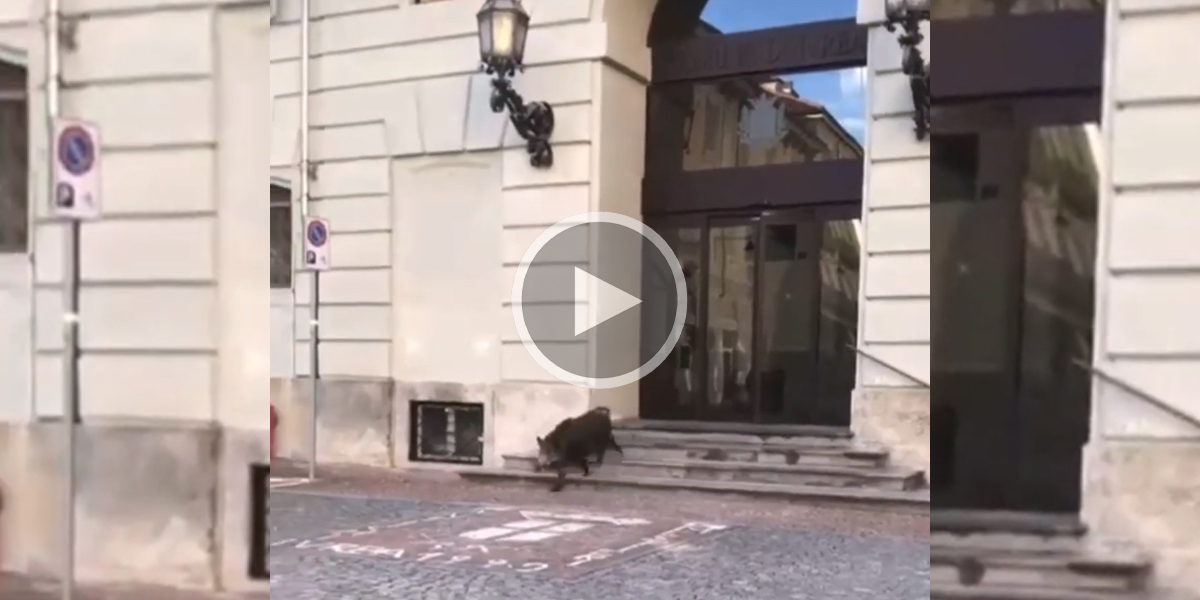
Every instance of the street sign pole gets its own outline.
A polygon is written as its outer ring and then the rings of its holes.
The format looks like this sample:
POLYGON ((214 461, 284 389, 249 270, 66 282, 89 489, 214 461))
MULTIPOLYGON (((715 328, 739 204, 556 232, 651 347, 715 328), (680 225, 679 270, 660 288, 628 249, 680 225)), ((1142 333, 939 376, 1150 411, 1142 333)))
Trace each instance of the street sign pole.
MULTIPOLYGON (((78 256, 78 222, 71 221, 64 239, 63 292, 63 394, 63 421, 65 442, 64 455, 63 516, 62 600, 72 600, 74 591, 75 555, 75 513, 74 506, 76 482, 75 453, 75 421, 77 412, 72 398, 76 389, 77 321, 76 315, 78 306, 77 282, 72 282, 77 272, 78 256)), ((47 0, 45 20, 46 66, 46 109, 48 130, 51 136, 58 136, 54 126, 60 112, 61 55, 60 23, 61 9, 60 0, 47 0)), ((56 187, 52 179, 46 196, 53 199, 56 187)), ((50 157, 51 162, 57 162, 56 154, 50 157)))
POLYGON ((309 344, 310 350, 310 382, 311 414, 309 480, 315 480, 317 457, 317 442, 320 368, 319 359, 320 331, 319 321, 320 309, 320 280, 321 272, 330 268, 330 226, 328 220, 317 217, 305 217, 304 222, 303 262, 305 269, 312 273, 313 285, 311 295, 309 344))
POLYGON ((62 591, 62 600, 71 600, 75 590, 77 464, 77 438, 80 419, 79 347, 80 263, 81 220, 100 218, 100 139, 96 125, 73 119, 61 119, 61 0, 48 0, 44 19, 46 51, 46 107, 51 166, 47 192, 50 214, 64 220, 62 288, 63 319, 62 382, 64 444, 62 591))
POLYGON ((308 477, 310 481, 315 481, 316 476, 318 426, 319 382, 320 374, 319 355, 320 333, 319 321, 320 301, 320 270, 312 270, 313 279, 310 324, 310 382, 311 388, 310 395, 312 399, 311 412, 311 419, 310 460, 308 477))

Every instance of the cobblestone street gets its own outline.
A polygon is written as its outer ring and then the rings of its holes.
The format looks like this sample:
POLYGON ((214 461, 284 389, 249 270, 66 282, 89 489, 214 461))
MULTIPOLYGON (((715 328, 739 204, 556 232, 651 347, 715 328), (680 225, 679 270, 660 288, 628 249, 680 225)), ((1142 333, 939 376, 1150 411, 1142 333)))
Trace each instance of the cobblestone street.
POLYGON ((278 480, 271 499, 271 593, 290 600, 403 598, 407 600, 608 600, 653 598, 657 600, 771 600, 796 599, 915 600, 929 596, 928 518, 679 493, 640 493, 627 490, 570 489, 555 495, 535 486, 466 484, 449 475, 418 475, 388 472, 370 476, 366 472, 324 477, 318 485, 305 485, 293 480, 278 480))

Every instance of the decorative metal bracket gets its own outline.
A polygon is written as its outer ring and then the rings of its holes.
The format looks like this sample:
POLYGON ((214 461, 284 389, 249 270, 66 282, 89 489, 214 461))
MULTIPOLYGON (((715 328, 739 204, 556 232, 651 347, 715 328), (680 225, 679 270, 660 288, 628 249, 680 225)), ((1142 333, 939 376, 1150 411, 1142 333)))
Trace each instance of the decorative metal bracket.
POLYGON ((926 38, 921 31, 921 23, 930 20, 930 10, 903 10, 897 14, 890 16, 885 26, 889 32, 895 32, 898 26, 903 30, 898 39, 903 50, 902 69, 903 73, 908 76, 915 112, 914 117, 916 138, 921 141, 925 140, 929 133, 930 125, 930 65, 921 54, 920 45, 926 38))
POLYGON ((511 80, 503 73, 499 73, 492 81, 493 92, 490 101, 493 112, 499 113, 507 109, 510 116, 510 121, 520 137, 527 141, 527 151, 531 157, 531 166, 542 169, 550 168, 554 161, 553 151, 549 141, 555 126, 555 119, 552 107, 546 102, 526 102, 513 88, 511 80))

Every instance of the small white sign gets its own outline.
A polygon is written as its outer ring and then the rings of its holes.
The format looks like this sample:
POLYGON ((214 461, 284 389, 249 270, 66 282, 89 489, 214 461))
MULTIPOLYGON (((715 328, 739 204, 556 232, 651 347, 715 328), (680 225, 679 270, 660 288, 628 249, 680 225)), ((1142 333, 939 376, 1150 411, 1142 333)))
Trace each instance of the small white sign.
POLYGON ((305 269, 315 271, 323 271, 330 269, 330 254, 329 250, 330 228, 328 219, 316 217, 307 217, 304 224, 303 263, 305 269))
POLYGON ((94 124, 74 119, 55 119, 54 126, 53 161, 53 185, 51 199, 51 213, 57 217, 75 220, 86 220, 99 218, 101 211, 100 178, 100 137, 98 127, 94 124))

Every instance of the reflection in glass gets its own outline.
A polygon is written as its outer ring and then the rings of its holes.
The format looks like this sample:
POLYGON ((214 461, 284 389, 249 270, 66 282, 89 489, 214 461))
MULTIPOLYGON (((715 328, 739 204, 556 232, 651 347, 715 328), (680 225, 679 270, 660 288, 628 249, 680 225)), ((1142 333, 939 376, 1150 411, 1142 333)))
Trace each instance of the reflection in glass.
MULTIPOLYGON (((704 396, 703 360, 695 353, 701 350, 698 335, 700 303, 701 267, 703 263, 702 229, 698 227, 655 227, 657 231, 673 250, 684 272, 687 294, 685 324, 680 338, 674 350, 660 369, 670 369, 675 407, 700 405, 704 396)), ((652 345, 654 340, 662 340, 673 325, 675 316, 672 299, 675 295, 675 282, 670 272, 647 272, 644 281, 642 320, 642 341, 652 345)), ((642 349, 643 356, 653 356, 660 349, 647 347, 642 349)))
POLYGON ((822 244, 820 254, 821 282, 818 364, 818 413, 814 421, 823 424, 850 426, 849 403, 845 402, 855 387, 857 359, 858 292, 861 251, 854 219, 824 221, 822 225, 822 244))
MULTIPOLYGON (((1047 444, 1075 447, 1087 442, 1086 424, 1076 416, 1090 414, 1090 375, 1081 365, 1091 365, 1094 315, 1094 271, 1097 228, 1098 170, 1086 127, 1043 127, 1031 131, 1024 150, 1029 165, 1022 182, 1022 216, 1025 230, 1024 249, 1023 305, 1020 338, 1019 393, 1031 415, 1029 424, 1037 433, 1027 452, 1041 452, 1047 444)), ((1070 465, 1048 461, 1027 476, 1051 489, 1055 481, 1071 476, 1070 465)))
POLYGON ((1024 14, 1072 11, 1097 11, 1103 9, 1106 0, 931 0, 931 14, 934 19, 959 19, 1024 14))
POLYGON ((1078 510, 1079 453, 1088 436, 1090 377, 1081 365, 1091 364, 1094 315, 1094 276, 1097 204, 1096 125, 992 129, 963 135, 934 135, 931 177, 932 359, 933 385, 932 486, 935 494, 945 491, 956 505, 978 508, 1072 512, 1078 510))
POLYGON ((815 332, 819 299, 814 288, 818 257, 814 251, 817 227, 812 219, 794 222, 766 222, 763 229, 762 268, 762 296, 760 373, 761 389, 761 413, 764 420, 778 422, 814 422, 817 400, 812 392, 815 388, 815 332))
POLYGON ((711 221, 709 236, 709 271, 707 297, 707 331, 708 359, 707 368, 708 404, 721 410, 749 416, 753 413, 753 401, 750 382, 754 344, 755 273, 757 257, 755 237, 758 229, 755 222, 744 219, 721 219, 711 221))
POLYGON ((659 123, 677 123, 682 148, 681 169, 689 171, 863 158, 861 139, 864 134, 865 110, 862 88, 865 71, 857 68, 792 76, 746 77, 713 82, 672 84, 653 89, 653 104, 668 112, 660 114, 659 123))

